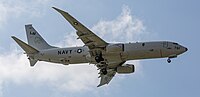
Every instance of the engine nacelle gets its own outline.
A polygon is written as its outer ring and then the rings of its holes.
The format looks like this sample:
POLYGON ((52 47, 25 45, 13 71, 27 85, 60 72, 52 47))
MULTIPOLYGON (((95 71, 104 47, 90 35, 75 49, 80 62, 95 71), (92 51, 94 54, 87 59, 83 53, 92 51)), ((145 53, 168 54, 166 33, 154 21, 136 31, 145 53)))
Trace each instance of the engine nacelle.
POLYGON ((109 52, 119 52, 123 51, 124 47, 124 45, 122 44, 110 44, 106 47, 106 51, 109 52))
POLYGON ((116 72, 120 74, 124 74, 133 73, 135 70, 135 66, 132 64, 125 64, 127 65, 117 67, 116 72))

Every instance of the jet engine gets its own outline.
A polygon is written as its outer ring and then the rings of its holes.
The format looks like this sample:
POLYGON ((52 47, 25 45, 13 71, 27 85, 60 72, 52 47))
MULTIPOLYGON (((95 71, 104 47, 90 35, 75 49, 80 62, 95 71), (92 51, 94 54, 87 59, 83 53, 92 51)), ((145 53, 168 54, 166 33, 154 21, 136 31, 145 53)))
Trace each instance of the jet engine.
POLYGON ((124 74, 133 73, 135 70, 135 68, 133 64, 124 64, 126 65, 117 67, 116 72, 120 74, 124 74))

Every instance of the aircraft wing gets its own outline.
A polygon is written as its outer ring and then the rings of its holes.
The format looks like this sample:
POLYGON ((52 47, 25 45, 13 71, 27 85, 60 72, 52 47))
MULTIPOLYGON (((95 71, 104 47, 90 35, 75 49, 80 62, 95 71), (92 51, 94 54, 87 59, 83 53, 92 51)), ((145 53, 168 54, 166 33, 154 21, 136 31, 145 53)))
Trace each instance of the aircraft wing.
POLYGON ((109 83, 115 75, 116 73, 117 72, 111 69, 109 69, 108 68, 107 73, 106 75, 102 74, 100 74, 101 79, 100 82, 100 84, 96 87, 100 87, 101 86, 109 83))
POLYGON ((77 31, 77 35, 79 36, 78 39, 81 39, 85 45, 86 46, 88 46, 90 50, 93 49, 100 47, 105 47, 108 43, 106 42, 102 39, 96 35, 90 30, 82 24, 68 13, 64 11, 54 7, 53 8, 57 11, 71 24, 77 31))
MULTIPOLYGON (((105 75, 104 76, 103 72, 101 72, 103 68, 97 66, 98 69, 100 69, 100 73, 98 74, 100 74, 99 78, 102 78, 100 80, 100 84, 96 87, 99 87, 103 85, 107 84, 111 81, 114 76, 115 76, 116 72, 115 68, 107 68, 107 74, 105 75)), ((125 63, 125 61, 121 62, 119 62, 109 63, 111 64, 107 63, 108 67, 110 65, 114 65, 112 66, 116 67, 120 66, 125 63)), ((105 64, 100 64, 103 65, 107 65, 105 64)))

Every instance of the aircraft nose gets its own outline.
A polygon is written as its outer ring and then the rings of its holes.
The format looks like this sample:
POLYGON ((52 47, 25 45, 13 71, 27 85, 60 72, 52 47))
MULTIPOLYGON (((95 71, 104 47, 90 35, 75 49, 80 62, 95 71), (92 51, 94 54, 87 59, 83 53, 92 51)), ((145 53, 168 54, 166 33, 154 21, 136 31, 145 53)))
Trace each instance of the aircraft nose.
POLYGON ((185 47, 185 51, 187 51, 189 49, 185 47))

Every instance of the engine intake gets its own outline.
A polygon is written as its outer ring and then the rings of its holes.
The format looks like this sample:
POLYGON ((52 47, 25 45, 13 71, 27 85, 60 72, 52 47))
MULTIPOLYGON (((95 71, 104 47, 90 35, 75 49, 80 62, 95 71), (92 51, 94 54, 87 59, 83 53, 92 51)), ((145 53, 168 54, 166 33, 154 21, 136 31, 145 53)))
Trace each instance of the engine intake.
POLYGON ((120 74, 124 74, 133 73, 135 70, 135 66, 132 64, 125 64, 127 65, 117 67, 116 72, 120 74))

